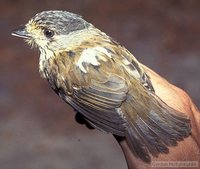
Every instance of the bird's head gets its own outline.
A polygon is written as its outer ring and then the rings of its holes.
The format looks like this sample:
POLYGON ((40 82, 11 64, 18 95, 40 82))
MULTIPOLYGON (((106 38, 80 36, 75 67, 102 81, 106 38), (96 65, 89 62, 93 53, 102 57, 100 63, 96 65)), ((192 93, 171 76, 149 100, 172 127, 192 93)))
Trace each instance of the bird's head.
POLYGON ((36 14, 33 18, 28 21, 28 23, 23 26, 21 26, 17 29, 13 31, 12 35, 24 38, 27 43, 32 46, 36 46, 41 50, 48 50, 52 51, 61 50, 69 45, 73 44, 73 42, 76 43, 75 41, 81 38, 75 35, 79 35, 82 31, 86 30, 90 27, 92 27, 92 25, 84 20, 81 16, 69 12, 63 11, 43 11, 43 12, 36 14))

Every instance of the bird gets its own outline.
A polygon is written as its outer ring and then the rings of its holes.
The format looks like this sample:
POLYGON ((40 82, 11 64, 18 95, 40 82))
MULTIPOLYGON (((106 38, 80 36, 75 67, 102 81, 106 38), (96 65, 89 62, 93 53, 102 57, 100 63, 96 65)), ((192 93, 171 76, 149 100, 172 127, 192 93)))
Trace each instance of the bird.
POLYGON ((66 11, 58 10, 51 10, 38 13, 25 24, 12 31, 12 35, 21 37, 32 47, 38 48, 40 52, 39 63, 39 72, 42 78, 46 78, 52 89, 68 104, 83 116, 84 119, 93 127, 101 131, 125 138, 132 153, 138 158, 146 163, 150 163, 152 156, 157 157, 162 153, 169 154, 169 147, 176 145, 191 134, 190 118, 169 106, 158 97, 154 87, 148 74, 145 70, 143 64, 138 61, 125 47, 84 19, 80 15, 66 11))

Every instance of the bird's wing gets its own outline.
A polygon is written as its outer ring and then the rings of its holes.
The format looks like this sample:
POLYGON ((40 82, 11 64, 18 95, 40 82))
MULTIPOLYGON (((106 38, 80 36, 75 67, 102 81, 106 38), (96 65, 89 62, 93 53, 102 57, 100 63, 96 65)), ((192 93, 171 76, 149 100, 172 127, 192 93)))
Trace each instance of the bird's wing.
POLYGON ((168 153, 168 148, 166 147, 176 145, 178 140, 180 140, 189 135, 190 131, 189 119, 183 116, 179 117, 178 112, 168 106, 164 103, 155 95, 149 78, 132 55, 122 49, 120 53, 115 53, 117 50, 112 51, 104 48, 97 47, 94 49, 88 49, 78 62, 77 66, 80 73, 75 79, 79 79, 79 81, 87 81, 86 85, 79 85, 73 88, 73 94, 70 96, 65 94, 60 96, 78 111, 96 128, 121 136, 125 136, 132 151, 136 156, 147 162, 150 161, 149 151, 154 156, 158 156, 159 153, 168 153))
POLYGON ((123 117, 120 107, 122 103, 126 98, 126 94, 128 89, 126 84, 124 80, 117 76, 111 75, 113 76, 108 77, 105 81, 99 81, 93 80, 90 86, 78 88, 74 88, 74 92, 73 96, 66 96, 65 94, 64 98, 69 104, 79 112, 84 115, 85 119, 94 127, 107 132, 121 136, 125 136, 126 123, 123 117))

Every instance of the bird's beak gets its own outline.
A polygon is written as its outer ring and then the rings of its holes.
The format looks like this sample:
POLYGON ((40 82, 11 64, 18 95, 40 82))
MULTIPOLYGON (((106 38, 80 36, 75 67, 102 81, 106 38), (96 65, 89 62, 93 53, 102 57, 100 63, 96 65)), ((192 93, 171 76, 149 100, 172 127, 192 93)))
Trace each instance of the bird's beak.
POLYGON ((26 31, 26 27, 24 26, 20 26, 20 27, 14 30, 11 34, 14 36, 20 37, 23 38, 30 38, 30 36, 28 32, 26 31))

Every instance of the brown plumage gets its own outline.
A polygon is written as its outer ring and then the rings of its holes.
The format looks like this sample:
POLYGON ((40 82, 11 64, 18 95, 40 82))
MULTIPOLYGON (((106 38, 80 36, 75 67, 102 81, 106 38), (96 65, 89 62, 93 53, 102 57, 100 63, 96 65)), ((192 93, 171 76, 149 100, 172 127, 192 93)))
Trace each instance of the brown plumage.
POLYGON ((150 157, 149 153, 157 157, 159 153, 168 153, 168 146, 174 146, 182 139, 190 134, 190 120, 185 116, 168 106, 159 98, 156 95, 150 79, 142 66, 131 53, 108 36, 84 20, 79 16, 68 12, 60 11, 46 11, 38 14, 28 22, 23 29, 21 28, 13 33, 15 35, 24 37, 29 43, 34 44, 39 47, 41 53, 40 58, 40 70, 41 76, 47 79, 53 89, 58 95, 75 109, 82 114, 87 121, 95 128, 126 138, 130 148, 135 155, 146 162, 150 162, 150 157))

